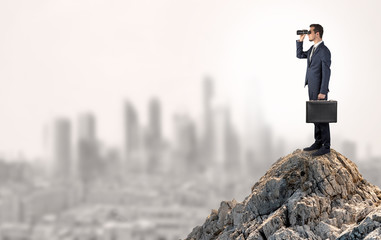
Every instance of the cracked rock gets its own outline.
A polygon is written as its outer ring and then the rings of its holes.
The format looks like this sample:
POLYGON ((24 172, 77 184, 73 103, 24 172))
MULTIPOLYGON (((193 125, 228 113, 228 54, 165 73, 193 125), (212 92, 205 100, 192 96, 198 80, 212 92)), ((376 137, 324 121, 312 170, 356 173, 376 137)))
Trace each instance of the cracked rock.
POLYGON ((212 239, 223 240, 248 240, 269 239, 273 240, 288 239, 314 239, 318 240, 327 239, 381 239, 381 189, 367 182, 359 172, 357 166, 343 155, 331 149, 331 153, 318 157, 312 157, 310 153, 298 149, 292 153, 276 161, 266 173, 251 189, 251 193, 243 202, 229 201, 223 201, 218 210, 213 210, 202 226, 195 227, 185 240, 208 240, 212 239))

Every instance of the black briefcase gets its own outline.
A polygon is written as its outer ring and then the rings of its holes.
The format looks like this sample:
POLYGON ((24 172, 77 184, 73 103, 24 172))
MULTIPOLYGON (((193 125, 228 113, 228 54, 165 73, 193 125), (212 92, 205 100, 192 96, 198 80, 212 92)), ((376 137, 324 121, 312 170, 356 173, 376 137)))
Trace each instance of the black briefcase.
POLYGON ((306 122, 309 123, 336 123, 337 121, 337 101, 331 100, 328 101, 324 100, 313 100, 311 101, 307 101, 306 104, 306 122))

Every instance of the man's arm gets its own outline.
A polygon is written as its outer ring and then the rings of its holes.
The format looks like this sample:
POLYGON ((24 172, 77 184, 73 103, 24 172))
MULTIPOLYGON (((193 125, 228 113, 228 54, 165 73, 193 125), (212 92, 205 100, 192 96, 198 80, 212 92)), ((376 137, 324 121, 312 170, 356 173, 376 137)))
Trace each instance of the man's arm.
POLYGON ((331 62, 331 55, 329 50, 327 49, 324 53, 322 59, 322 79, 320 89, 320 94, 322 94, 326 95, 328 92, 328 88, 331 72, 330 68, 331 62))
POLYGON ((297 58, 304 59, 302 58, 307 58, 307 53, 308 51, 303 52, 303 42, 305 35, 301 35, 300 38, 300 40, 296 40, 296 49, 297 47, 296 54, 297 58))

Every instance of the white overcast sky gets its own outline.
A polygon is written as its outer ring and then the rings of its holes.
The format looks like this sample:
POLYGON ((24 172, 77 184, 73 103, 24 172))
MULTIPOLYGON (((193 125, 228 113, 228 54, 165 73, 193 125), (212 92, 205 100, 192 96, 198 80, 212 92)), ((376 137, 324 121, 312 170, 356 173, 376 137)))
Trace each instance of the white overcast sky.
MULTIPOLYGON (((332 148, 340 140, 347 139, 356 142, 363 153, 366 145, 371 143, 374 154, 381 155, 381 109, 381 62, 380 1, 335 1, 233 0, 151 0, 0 0, 0 153, 24 152, 28 156, 42 155, 43 127, 56 116, 67 116, 75 122, 77 115, 84 111, 92 111, 98 118, 98 136, 110 145, 118 145, 121 140, 121 112, 123 99, 130 99, 138 109, 144 125, 146 121, 147 103, 151 97, 156 96, 161 99, 164 117, 164 132, 169 136, 171 132, 172 114, 177 110, 187 111, 197 119, 201 112, 200 90, 202 77, 208 75, 215 79, 217 99, 230 104, 237 127, 242 131, 251 124, 250 111, 258 102, 263 110, 263 117, 271 125, 274 136, 283 138, 288 142, 300 142, 306 145, 312 143, 313 125, 305 123, 305 102, 307 98, 307 88, 303 88, 306 66, 306 62, 296 58, 295 42, 297 29, 309 28, 310 23, 320 23, 325 29, 323 40, 331 51, 332 57, 330 91, 329 98, 339 101, 338 124, 331 124, 332 148), (312 141, 306 142, 309 135, 312 141)), ((312 45, 306 41, 305 50, 312 45)))

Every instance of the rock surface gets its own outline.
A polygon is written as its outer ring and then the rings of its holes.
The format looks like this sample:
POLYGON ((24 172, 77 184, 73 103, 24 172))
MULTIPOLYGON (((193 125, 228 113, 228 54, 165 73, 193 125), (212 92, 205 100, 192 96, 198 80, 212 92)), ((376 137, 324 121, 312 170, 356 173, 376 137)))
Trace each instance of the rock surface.
POLYGON ((195 227, 185 240, 207 240, 211 239, 222 240, 261 240, 314 239, 318 240, 333 239, 381 239, 381 197, 381 190, 363 179, 355 164, 331 148, 331 153, 318 157, 312 157, 310 153, 299 149, 275 162, 267 172, 252 188, 251 194, 241 203, 234 201, 223 201, 218 210, 213 210, 202 226, 195 227))

